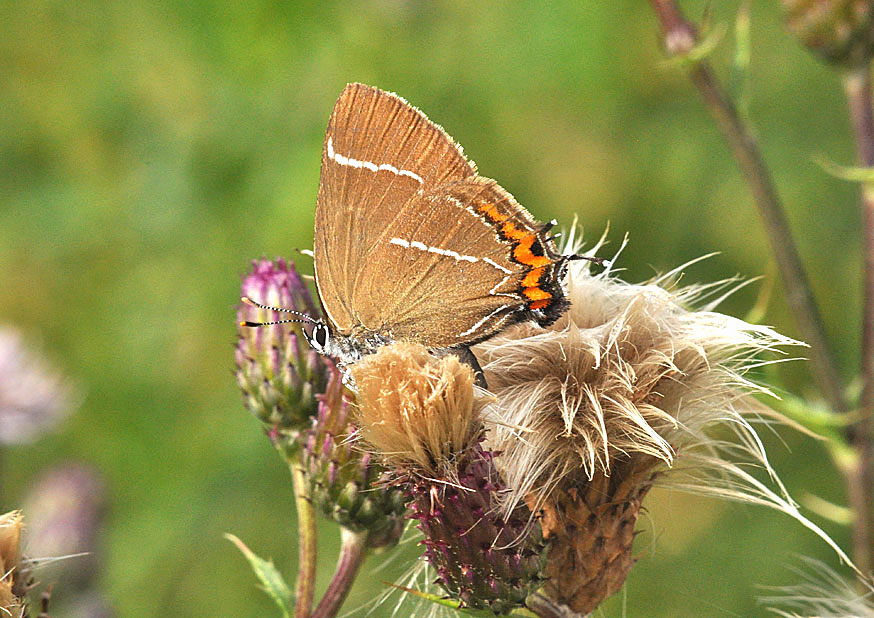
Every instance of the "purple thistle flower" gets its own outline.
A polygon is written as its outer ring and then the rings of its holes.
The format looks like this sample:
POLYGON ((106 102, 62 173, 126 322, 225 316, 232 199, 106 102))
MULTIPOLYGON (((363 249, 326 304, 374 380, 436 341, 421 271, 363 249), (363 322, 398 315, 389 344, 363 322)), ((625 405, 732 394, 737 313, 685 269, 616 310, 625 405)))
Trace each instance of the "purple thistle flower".
POLYGON ((449 595, 467 607, 503 613, 524 606, 527 598, 544 584, 542 574, 546 558, 546 545, 542 538, 540 525, 524 503, 507 512, 500 510, 498 497, 507 489, 495 464, 494 454, 482 448, 484 425, 481 415, 486 399, 475 394, 472 371, 455 356, 433 357, 420 345, 398 343, 386 346, 350 367, 358 389, 359 419, 365 440, 391 469, 396 484, 408 493, 412 519, 417 520, 427 560, 437 572, 437 582, 449 595))
POLYGON ((53 371, 39 355, 26 347, 19 332, 10 328, 0 329, 0 444, 20 444, 32 442, 53 429, 77 407, 75 390, 67 379, 53 371))

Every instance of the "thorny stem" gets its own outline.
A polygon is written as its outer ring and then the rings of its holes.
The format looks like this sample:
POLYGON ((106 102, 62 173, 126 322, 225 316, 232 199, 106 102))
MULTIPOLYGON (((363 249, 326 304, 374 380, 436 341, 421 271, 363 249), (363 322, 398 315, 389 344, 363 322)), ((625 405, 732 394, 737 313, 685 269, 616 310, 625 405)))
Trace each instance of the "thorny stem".
MULTIPOLYGON (((872 433, 872 420, 874 416, 874 184, 869 182, 862 185, 861 198, 864 262, 864 291, 861 354, 861 369, 863 384, 861 404, 862 413, 859 421, 850 427, 848 437, 856 456, 846 469, 849 485, 849 499, 855 515, 853 535, 853 557, 860 570, 865 573, 871 570, 874 553, 874 530, 871 525, 874 514, 874 445, 872 433)), ((860 166, 874 168, 874 106, 872 98, 871 66, 866 64, 844 75, 844 86, 857 148, 857 157, 860 166)))
POLYGON ((306 487, 306 482, 303 469, 300 464, 295 462, 291 464, 291 468, 298 520, 299 554, 299 561, 296 588, 296 601, 295 618, 310 618, 313 599, 316 570, 316 526, 314 509, 306 487))
POLYGON ((575 612, 565 605, 556 602, 546 597, 539 593, 535 593, 528 596, 526 600, 526 607, 541 618, 586 618, 591 614, 581 614, 575 612))
POLYGON ((352 586, 366 553, 366 543, 367 533, 359 533, 351 531, 346 528, 341 528, 342 538, 342 545, 338 562, 333 579, 330 583, 327 590, 313 613, 311 618, 332 618, 336 615, 346 598, 352 586))
MULTIPOLYGON (((706 60, 698 60, 689 67, 690 78, 698 89, 724 137, 728 142, 754 197, 767 232, 786 288, 787 299, 791 306, 803 338, 810 346, 813 373, 824 397, 836 413, 848 410, 833 354, 827 340, 818 309, 796 247, 793 241, 785 213, 755 138, 738 113, 732 101, 725 92, 706 60)), ((665 46, 669 54, 682 57, 688 55, 698 42, 696 30, 673 0, 650 0, 661 23, 665 46)))

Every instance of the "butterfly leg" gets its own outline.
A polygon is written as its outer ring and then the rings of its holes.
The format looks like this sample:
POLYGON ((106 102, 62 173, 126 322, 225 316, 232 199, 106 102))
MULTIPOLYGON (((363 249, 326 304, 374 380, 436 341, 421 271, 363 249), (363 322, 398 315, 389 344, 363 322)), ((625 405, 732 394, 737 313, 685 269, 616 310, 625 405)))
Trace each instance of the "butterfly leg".
POLYGON ((474 372, 475 384, 480 387, 487 390, 488 388, 484 373, 476 357, 470 349, 469 347, 461 347, 449 350, 447 353, 451 353, 457 355, 462 362, 470 366, 474 372))

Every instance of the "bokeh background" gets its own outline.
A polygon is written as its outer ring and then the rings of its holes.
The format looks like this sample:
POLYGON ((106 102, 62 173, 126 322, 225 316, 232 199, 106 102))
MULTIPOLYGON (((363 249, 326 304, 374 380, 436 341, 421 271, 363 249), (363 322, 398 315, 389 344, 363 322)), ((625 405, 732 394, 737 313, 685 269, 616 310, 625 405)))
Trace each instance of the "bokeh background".
MULTIPOLYGON (((286 256, 311 273, 311 261, 294 250, 311 247, 323 131, 335 98, 347 82, 361 81, 400 93, 448 130, 487 176, 496 178, 540 219, 579 220, 592 241, 610 225, 608 253, 630 238, 619 264, 628 280, 639 281, 709 252, 720 254, 686 270, 685 282, 709 281, 738 274, 763 278, 728 300, 722 309, 743 318, 765 296, 763 321, 790 335, 797 335, 750 193, 684 72, 664 62, 657 23, 644 1, 479 3, 453 2, 80 2, 0 2, 0 323, 16 327, 78 385, 83 405, 52 436, 3 450, 0 511, 18 507, 44 470, 70 460, 98 470, 105 485, 106 516, 98 538, 98 589, 120 617, 278 615, 224 532, 233 532, 291 577, 295 568, 293 501, 287 470, 242 405, 231 371, 239 281, 252 258, 286 256)), ((712 60, 752 120, 782 196, 847 380, 858 365, 860 247, 855 187, 826 175, 811 160, 816 153, 849 165, 854 154, 838 78, 783 31, 779 8, 763 2, 750 7, 750 65, 739 70, 734 29, 740 2, 687 2, 687 12, 726 29, 712 60)), ((785 515, 671 492, 650 496, 638 546, 641 557, 622 594, 599 610, 603 616, 761 616, 760 587, 793 583, 800 554, 838 563, 824 544, 785 515)), ((774 464, 797 499, 815 496, 843 504, 843 488, 821 444, 787 429, 764 435, 774 464)), ((362 607, 406 568, 417 552, 409 547, 370 559, 345 608, 362 607)), ((781 391, 816 399, 803 361, 780 366, 770 377, 781 391)), ((335 566, 336 531, 323 528, 322 587, 335 566)), ((846 548, 848 529, 811 515, 846 548)), ((54 593, 63 604, 66 583, 58 581, 54 593)))

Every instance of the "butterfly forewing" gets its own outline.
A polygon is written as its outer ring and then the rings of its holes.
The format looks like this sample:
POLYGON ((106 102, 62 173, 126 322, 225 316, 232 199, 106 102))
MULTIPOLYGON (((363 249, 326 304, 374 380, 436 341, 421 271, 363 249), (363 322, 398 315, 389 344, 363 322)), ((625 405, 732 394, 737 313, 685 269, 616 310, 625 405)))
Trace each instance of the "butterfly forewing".
POLYGON ((333 331, 348 358, 356 358, 391 340, 415 341, 435 349, 463 346, 486 338, 515 322, 532 318, 545 326, 555 320, 567 306, 561 282, 568 259, 558 253, 545 228, 494 181, 477 175, 475 167, 443 130, 397 96, 357 83, 344 89, 331 116, 324 145, 314 247, 317 288, 333 331))
POLYGON ((348 330, 357 322, 356 313, 362 308, 354 305, 354 284, 360 271, 366 268, 375 239, 396 220, 399 212, 413 196, 429 192, 436 186, 475 175, 475 167, 465 159, 460 149, 444 131, 399 97, 362 84, 350 84, 339 97, 329 122, 323 150, 321 178, 316 217, 314 245, 315 265, 319 295, 332 324, 340 331, 348 330))

